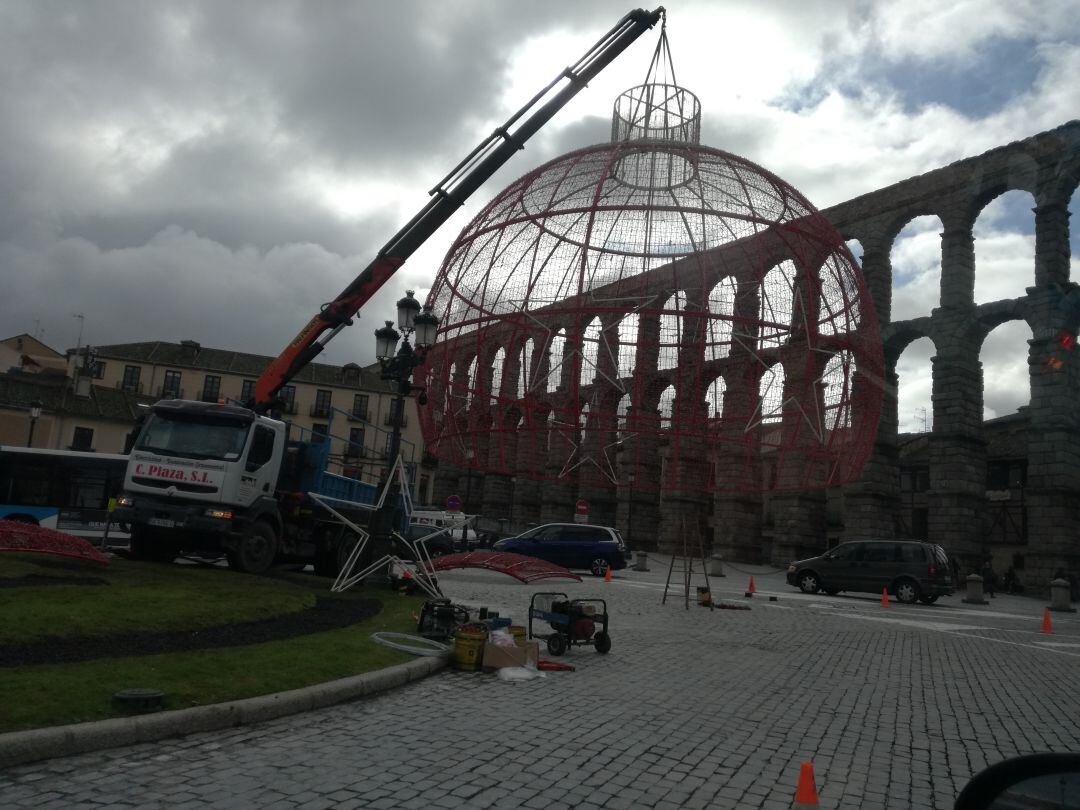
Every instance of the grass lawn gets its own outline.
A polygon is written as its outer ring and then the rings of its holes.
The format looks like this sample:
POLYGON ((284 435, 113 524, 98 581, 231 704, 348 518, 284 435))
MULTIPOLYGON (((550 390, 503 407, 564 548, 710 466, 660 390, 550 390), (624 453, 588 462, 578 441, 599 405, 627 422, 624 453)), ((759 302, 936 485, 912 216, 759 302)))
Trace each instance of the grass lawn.
POLYGON ((69 664, 0 668, 0 732, 101 719, 121 715, 111 702, 114 693, 124 688, 149 687, 166 692, 166 708, 178 709, 277 692, 378 669, 409 660, 412 656, 377 645, 370 635, 381 630, 412 632, 423 599, 404 597, 382 588, 358 588, 341 595, 329 593, 329 580, 303 574, 274 578, 251 577, 220 569, 181 565, 162 566, 116 559, 110 567, 68 563, 32 555, 0 554, 0 581, 33 575, 55 577, 101 577, 108 585, 64 585, 0 587, 0 645, 52 637, 107 636, 125 633, 185 629, 250 621, 302 610, 315 603, 315 598, 380 598, 384 608, 373 618, 350 627, 273 642, 231 648, 97 660, 69 664))

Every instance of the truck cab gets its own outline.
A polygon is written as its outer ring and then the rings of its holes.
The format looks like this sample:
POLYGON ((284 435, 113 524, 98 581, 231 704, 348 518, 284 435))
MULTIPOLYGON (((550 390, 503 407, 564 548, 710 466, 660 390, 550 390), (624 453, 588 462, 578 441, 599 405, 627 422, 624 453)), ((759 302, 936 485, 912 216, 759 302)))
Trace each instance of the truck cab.
POLYGON ((280 533, 276 487, 286 443, 286 425, 239 406, 166 399, 153 405, 131 449, 122 492, 113 519, 132 528, 132 554, 147 559, 172 559, 180 551, 230 551, 230 536, 243 533, 258 520, 280 533))

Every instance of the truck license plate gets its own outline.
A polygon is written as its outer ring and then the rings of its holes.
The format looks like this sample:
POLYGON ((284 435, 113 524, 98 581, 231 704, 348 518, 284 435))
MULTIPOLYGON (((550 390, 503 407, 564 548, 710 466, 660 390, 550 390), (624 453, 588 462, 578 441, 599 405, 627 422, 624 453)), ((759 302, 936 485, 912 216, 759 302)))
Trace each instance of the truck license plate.
POLYGON ((175 527, 175 521, 170 519, 160 518, 149 518, 147 522, 150 526, 166 528, 171 528, 175 527))

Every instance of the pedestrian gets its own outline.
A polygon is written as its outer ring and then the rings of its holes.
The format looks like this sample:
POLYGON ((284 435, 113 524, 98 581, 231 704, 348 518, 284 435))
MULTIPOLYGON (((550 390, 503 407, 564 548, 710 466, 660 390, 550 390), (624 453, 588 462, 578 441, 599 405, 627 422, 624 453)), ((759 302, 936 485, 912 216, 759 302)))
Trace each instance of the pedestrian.
POLYGON ((992 563, 992 558, 988 556, 985 561, 982 571, 983 584, 984 590, 991 598, 995 598, 995 584, 996 576, 993 570, 992 563))

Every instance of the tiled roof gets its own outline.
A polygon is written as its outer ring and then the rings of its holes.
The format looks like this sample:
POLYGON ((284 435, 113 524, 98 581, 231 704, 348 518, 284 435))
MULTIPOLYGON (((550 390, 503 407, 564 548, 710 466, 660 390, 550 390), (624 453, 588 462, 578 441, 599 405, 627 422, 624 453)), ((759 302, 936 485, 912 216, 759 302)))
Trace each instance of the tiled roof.
POLYGON ((102 386, 91 386, 87 397, 76 396, 65 381, 48 383, 37 379, 38 375, 24 375, 0 374, 0 406, 27 411, 35 400, 40 400, 44 413, 61 413, 76 416, 126 422, 132 422, 137 416, 139 403, 151 404, 154 398, 134 394, 102 386))
MULTIPOLYGON (((271 357, 199 346, 193 343, 171 343, 158 341, 95 346, 98 360, 119 360, 240 375, 257 378, 272 361, 271 357)), ((380 379, 378 364, 360 367, 359 385, 350 385, 345 383, 341 366, 311 363, 294 376, 293 382, 350 388, 361 390, 393 392, 393 384, 380 379)))

